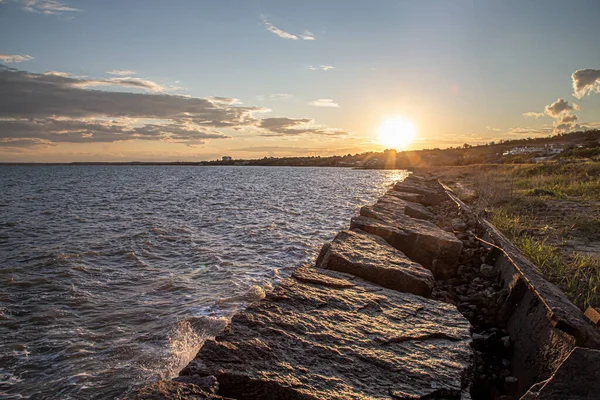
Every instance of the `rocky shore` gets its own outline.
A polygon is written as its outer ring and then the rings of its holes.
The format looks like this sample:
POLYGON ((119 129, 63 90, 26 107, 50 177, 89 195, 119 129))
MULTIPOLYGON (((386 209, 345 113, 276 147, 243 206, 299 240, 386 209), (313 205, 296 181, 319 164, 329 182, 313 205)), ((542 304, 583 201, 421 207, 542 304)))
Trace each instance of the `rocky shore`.
MULTIPOLYGON (((405 181, 397 183, 373 205, 363 207, 347 229, 324 245, 314 265, 302 266, 259 301, 236 315, 222 333, 207 341, 191 363, 173 381, 162 381, 143 388, 129 397, 137 399, 517 399, 521 397, 558 399, 557 394, 567 391, 577 360, 598 363, 599 335, 569 303, 561 292, 541 278, 487 221, 481 221, 446 188, 435 179, 410 175, 405 181)), ((582 398, 591 398, 598 393, 600 377, 593 366, 583 379, 589 386, 572 391, 582 398)))

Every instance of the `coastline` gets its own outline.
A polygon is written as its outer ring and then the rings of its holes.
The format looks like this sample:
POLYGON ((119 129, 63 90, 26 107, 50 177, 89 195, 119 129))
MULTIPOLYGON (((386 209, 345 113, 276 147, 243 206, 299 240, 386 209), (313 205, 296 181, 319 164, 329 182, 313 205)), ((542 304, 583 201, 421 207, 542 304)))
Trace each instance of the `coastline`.
MULTIPOLYGON (((544 280, 489 222, 478 220, 462 202, 435 179, 412 176, 396 184, 375 205, 363 207, 359 216, 353 218, 349 230, 340 232, 331 243, 325 244, 314 266, 302 266, 259 301, 236 315, 222 333, 207 341, 189 365, 173 381, 162 381, 140 389, 130 397, 138 399, 168 398, 300 399, 393 398, 518 398, 534 386, 527 396, 536 396, 544 391, 551 393, 552 385, 534 385, 552 377, 564 362, 568 369, 570 356, 598 360, 596 349, 600 348, 600 335, 558 289, 544 280)), ((584 390, 595 393, 589 385, 584 390)))

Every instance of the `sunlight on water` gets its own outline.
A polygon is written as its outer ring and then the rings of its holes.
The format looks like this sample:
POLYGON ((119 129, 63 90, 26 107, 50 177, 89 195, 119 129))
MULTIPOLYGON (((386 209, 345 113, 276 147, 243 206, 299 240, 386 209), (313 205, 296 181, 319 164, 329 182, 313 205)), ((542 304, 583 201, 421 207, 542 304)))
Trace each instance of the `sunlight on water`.
POLYGON ((389 184, 404 177, 404 172, 326 168, 59 166, 21 167, 1 166, 0 183, 0 257, 3 261, 0 273, 0 398, 14 398, 97 399, 121 396, 131 387, 174 375, 191 360, 206 338, 216 335, 235 311, 265 296, 265 291, 303 262, 313 261, 322 245, 345 227, 359 207, 378 198, 389 184))

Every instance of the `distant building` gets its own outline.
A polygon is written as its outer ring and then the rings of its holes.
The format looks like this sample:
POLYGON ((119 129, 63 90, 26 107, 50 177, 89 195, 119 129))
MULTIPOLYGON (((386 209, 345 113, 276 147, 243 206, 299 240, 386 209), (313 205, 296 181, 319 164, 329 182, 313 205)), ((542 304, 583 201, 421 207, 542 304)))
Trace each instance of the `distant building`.
POLYGON ((232 161, 232 157, 230 156, 223 156, 222 159, 222 161, 232 161))
POLYGON ((535 153, 545 153, 549 154, 554 155, 561 153, 564 149, 563 145, 559 144, 548 144, 543 147, 534 147, 524 146, 516 147, 510 150, 503 153, 504 156, 509 155, 513 155, 535 153))

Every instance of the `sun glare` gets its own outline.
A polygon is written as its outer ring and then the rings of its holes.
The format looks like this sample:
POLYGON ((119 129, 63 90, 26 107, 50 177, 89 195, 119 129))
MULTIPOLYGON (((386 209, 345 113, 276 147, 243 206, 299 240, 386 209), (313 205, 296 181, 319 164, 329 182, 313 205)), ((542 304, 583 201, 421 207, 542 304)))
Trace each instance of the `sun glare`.
POLYGON ((382 122, 377 131, 378 139, 379 143, 388 147, 395 149, 403 149, 411 143, 415 135, 415 127, 412 122, 401 116, 391 118, 387 118, 382 122))

